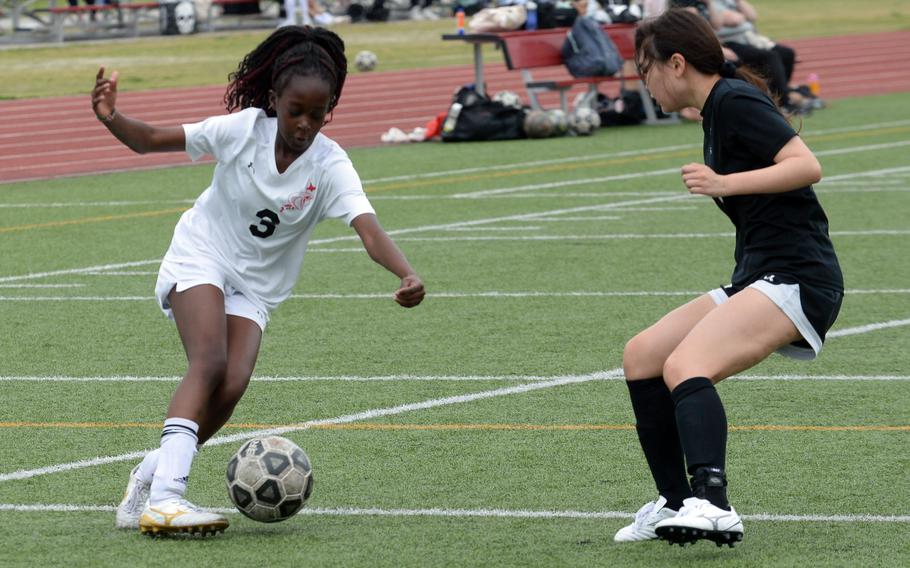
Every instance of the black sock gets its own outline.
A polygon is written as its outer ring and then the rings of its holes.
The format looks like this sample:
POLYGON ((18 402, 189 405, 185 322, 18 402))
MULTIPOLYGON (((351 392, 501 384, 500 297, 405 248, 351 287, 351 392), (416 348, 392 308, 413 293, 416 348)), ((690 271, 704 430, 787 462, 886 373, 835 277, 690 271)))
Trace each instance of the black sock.
POLYGON ((660 495, 668 500, 667 507, 676 510, 680 508, 684 499, 693 496, 686 476, 685 463, 678 433, 673 401, 662 377, 642 380, 627 381, 634 413, 636 418, 636 428, 641 446, 660 495))
POLYGON ((727 432, 727 420, 722 403, 716 390, 710 380, 704 377, 693 377, 679 384, 670 394, 675 404, 675 415, 680 438, 688 466, 688 471, 692 476, 692 490, 695 496, 706 499, 719 508, 729 509, 725 491, 726 481, 724 473, 727 432))

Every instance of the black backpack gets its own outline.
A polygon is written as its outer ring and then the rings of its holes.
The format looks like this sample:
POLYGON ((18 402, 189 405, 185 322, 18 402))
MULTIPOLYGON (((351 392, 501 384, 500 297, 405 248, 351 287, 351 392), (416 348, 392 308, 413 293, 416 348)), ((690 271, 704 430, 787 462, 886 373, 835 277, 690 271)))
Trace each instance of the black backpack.
POLYGON ((441 137, 444 142, 504 140, 525 138, 523 126, 525 113, 524 109, 507 106, 481 95, 471 86, 461 87, 454 97, 452 105, 442 127, 441 137))
POLYGON ((580 17, 575 19, 571 29, 568 33, 562 48, 563 61, 572 76, 576 77, 611 76, 620 70, 623 62, 615 45, 597 22, 587 17, 580 17))

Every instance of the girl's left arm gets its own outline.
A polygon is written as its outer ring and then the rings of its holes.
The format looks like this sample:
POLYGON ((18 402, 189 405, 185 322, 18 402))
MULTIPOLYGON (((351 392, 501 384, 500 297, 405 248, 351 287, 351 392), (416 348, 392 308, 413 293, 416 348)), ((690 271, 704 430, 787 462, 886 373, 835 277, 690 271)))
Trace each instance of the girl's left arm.
POLYGON ((821 178, 821 167, 817 159, 799 136, 793 136, 774 157, 774 164, 766 168, 724 175, 720 175, 704 164, 693 163, 683 166, 681 171, 684 183, 691 193, 719 197, 738 195, 766 193, 782 193, 817 183, 821 178))
POLYGON ((423 283, 408 262, 404 255, 380 225, 376 216, 370 212, 357 216, 351 223, 360 238, 365 249, 371 258, 401 279, 401 284, 394 297, 395 301, 404 307, 414 307, 421 302, 425 294, 423 283))

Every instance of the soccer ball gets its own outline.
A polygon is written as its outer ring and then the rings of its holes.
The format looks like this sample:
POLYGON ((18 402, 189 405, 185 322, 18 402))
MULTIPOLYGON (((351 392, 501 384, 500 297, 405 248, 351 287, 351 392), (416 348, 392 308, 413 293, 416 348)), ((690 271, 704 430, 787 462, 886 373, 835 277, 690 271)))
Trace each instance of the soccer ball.
POLYGON ((561 109, 551 109, 546 111, 554 125, 554 136, 564 136, 569 130, 568 115, 561 109))
POLYGON ((569 127, 576 135, 590 135, 597 128, 601 125, 600 115, 593 109, 583 106, 575 109, 573 113, 569 116, 569 127))
POLYGON ((354 64, 357 69, 362 72, 370 71, 374 69, 378 63, 378 59, 375 53, 371 51, 365 50, 359 52, 355 57, 354 64))
POLYGON ((510 91, 499 91, 492 97, 492 101, 496 101, 507 107, 518 108, 522 108, 522 101, 520 97, 517 93, 510 91))
POLYGON ((525 133, 528 138, 546 138, 553 135, 555 129, 555 125, 552 119, 547 112, 540 110, 532 110, 526 114, 523 125, 525 133))
POLYGON ((278 522, 294 516, 304 505, 312 493, 313 477, 310 461, 304 451, 293 442, 283 437, 272 436, 263 438, 255 438, 245 442, 229 461, 226 474, 229 497, 240 512, 254 520, 262 522, 278 522))

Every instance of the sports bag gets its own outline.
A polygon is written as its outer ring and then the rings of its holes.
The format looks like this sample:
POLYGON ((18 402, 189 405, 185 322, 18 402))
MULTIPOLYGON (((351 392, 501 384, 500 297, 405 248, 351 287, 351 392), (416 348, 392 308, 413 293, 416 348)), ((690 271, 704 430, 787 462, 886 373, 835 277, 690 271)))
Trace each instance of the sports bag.
POLYGON ((597 22, 588 17, 578 17, 574 22, 562 47, 563 62, 573 77, 609 76, 614 74, 622 68, 622 59, 615 45, 597 22))
POLYGON ((472 86, 461 88, 456 94, 442 127, 441 137, 444 142, 504 140, 525 138, 523 126, 524 116, 524 109, 507 106, 479 94, 472 86))

